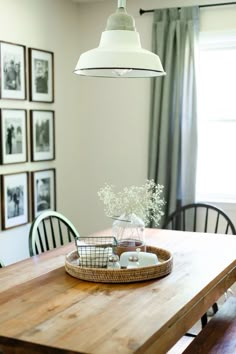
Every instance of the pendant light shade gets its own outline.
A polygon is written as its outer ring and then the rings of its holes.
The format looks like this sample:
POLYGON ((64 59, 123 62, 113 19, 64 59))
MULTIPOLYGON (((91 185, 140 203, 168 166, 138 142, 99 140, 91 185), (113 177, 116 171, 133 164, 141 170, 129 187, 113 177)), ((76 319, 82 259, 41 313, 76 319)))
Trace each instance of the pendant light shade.
POLYGON ((118 0, 118 8, 115 14, 113 14, 108 18, 106 30, 102 33, 99 47, 88 51, 81 55, 75 68, 74 73, 84 76, 103 77, 108 77, 139 78, 152 77, 165 75, 160 59, 156 54, 142 48, 139 35, 136 31, 133 17, 127 14, 125 7, 126 0, 118 0))

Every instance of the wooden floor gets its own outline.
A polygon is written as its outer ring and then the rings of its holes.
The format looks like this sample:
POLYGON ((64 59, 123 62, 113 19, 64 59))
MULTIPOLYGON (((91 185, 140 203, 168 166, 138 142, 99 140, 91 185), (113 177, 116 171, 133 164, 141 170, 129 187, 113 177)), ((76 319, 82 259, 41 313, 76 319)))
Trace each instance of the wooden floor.
MULTIPOLYGON (((184 336, 172 347, 170 351, 167 352, 167 354, 182 354, 183 352, 191 342, 194 338, 192 337, 184 336)), ((201 322, 199 321, 193 326, 191 330, 189 330, 189 333, 197 334, 200 332, 201 328, 201 322)), ((217 303, 219 307, 222 305, 225 300, 225 296, 222 296, 217 303)), ((231 289, 235 295, 236 293, 236 282, 231 288, 231 289)), ((229 291, 229 295, 230 297, 230 293, 229 291)))

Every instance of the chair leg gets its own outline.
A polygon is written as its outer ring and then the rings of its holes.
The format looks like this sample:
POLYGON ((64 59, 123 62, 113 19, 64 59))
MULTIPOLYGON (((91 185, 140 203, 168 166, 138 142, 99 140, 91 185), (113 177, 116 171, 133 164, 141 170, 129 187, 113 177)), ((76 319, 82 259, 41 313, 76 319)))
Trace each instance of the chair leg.
POLYGON ((190 337, 194 337, 194 338, 198 336, 195 334, 194 334, 187 332, 187 334, 186 332, 184 336, 190 337))
POLYGON ((206 312, 201 318, 201 323, 203 329, 206 325, 208 321, 206 312))
MULTIPOLYGON (((205 313, 201 318, 201 323, 202 329, 205 327, 208 321, 207 313, 205 313)), ((212 306, 214 312, 215 314, 218 310, 218 306, 215 302, 212 306)), ((197 335, 187 332, 186 334, 185 332, 185 336, 192 337, 196 337, 197 335)))
POLYGON ((216 314, 218 310, 218 306, 217 303, 214 303, 212 306, 212 307, 214 314, 216 314))

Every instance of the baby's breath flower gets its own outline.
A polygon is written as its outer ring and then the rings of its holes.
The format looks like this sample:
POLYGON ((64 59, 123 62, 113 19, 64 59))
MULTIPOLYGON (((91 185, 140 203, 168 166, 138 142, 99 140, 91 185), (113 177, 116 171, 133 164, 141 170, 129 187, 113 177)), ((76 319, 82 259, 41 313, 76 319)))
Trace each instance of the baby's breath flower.
POLYGON ((164 200, 161 196, 163 191, 164 186, 157 184, 157 186, 153 180, 147 180, 141 187, 135 186, 126 187, 120 192, 114 193, 114 186, 107 184, 97 192, 100 199, 104 204, 104 210, 106 215, 113 218, 118 217, 124 214, 128 215, 134 213, 139 217, 143 219, 144 223, 147 225, 149 221, 153 220, 156 226, 158 225, 162 216, 164 214, 162 210, 163 205, 165 204, 164 200))

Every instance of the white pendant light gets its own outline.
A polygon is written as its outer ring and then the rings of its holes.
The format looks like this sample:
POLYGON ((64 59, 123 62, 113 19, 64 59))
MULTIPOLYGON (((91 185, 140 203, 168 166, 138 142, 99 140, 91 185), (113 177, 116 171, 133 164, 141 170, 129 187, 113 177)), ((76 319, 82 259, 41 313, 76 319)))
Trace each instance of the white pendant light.
POLYGON ((126 0, 118 0, 118 7, 115 13, 108 17, 107 26, 104 32, 102 33, 99 47, 88 51, 82 54, 79 59, 74 72, 75 73, 82 76, 126 78, 140 78, 160 76, 165 75, 160 59, 156 54, 142 48, 141 46, 139 34, 135 28, 135 23, 133 17, 127 14, 126 9, 126 0))

